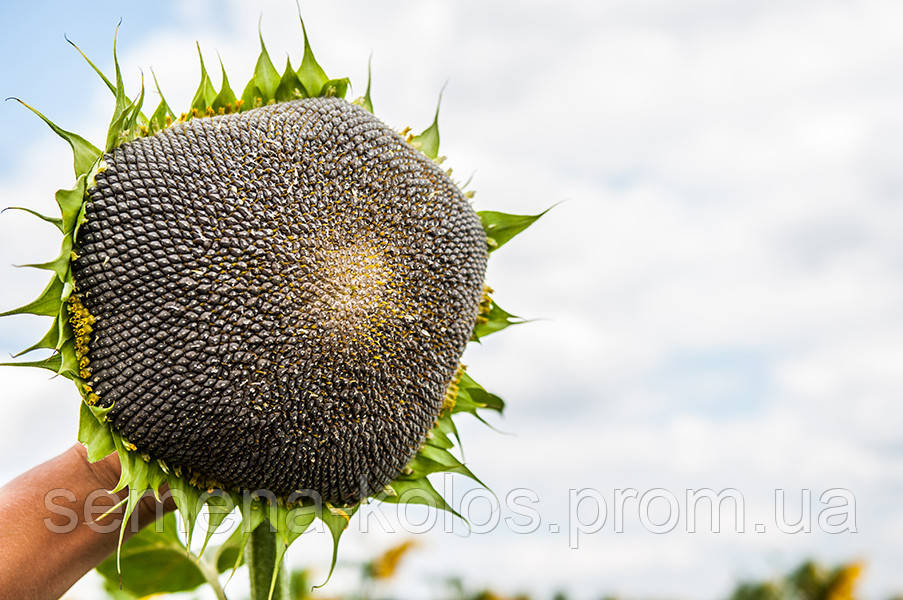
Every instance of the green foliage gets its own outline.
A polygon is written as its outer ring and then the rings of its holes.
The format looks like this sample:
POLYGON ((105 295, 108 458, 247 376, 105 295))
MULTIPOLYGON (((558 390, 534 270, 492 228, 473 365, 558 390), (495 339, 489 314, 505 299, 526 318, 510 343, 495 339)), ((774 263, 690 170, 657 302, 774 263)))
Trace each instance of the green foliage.
POLYGON ((100 150, 80 136, 71 132, 65 130, 54 123, 40 112, 23 101, 17 98, 13 98, 36 115, 48 125, 55 133, 69 144, 73 152, 74 166, 75 176, 78 177, 88 172, 101 154, 100 150))
POLYGON ((279 84, 280 77, 273 64, 266 49, 261 32, 260 38, 261 49, 252 78, 245 87, 241 98, 244 109, 252 108, 259 103, 264 104, 274 97, 279 84))
POLYGON ((293 570, 289 575, 289 598, 292 600, 305 600, 311 597, 311 582, 310 584, 311 575, 309 571, 305 569, 293 570))
POLYGON ((289 58, 287 58, 284 71, 274 95, 277 102, 284 102, 307 97, 305 90, 292 66, 289 58))
POLYGON ((228 111, 231 112, 236 106, 237 98, 229 83, 228 77, 224 66, 220 59, 221 73, 221 89, 214 99, 211 107, 216 111, 222 110, 224 112, 228 111))
POLYGON ((149 120, 149 128, 151 132, 159 131, 165 128, 167 124, 167 119, 170 122, 175 119, 175 115, 166 101, 160 88, 159 83, 156 78, 155 73, 151 70, 152 75, 157 93, 160 97, 160 102, 149 120))
POLYGON ((738 585, 730 596, 730 600, 850 600, 854 598, 855 586, 862 570, 861 564, 855 562, 831 568, 823 567, 812 561, 806 561, 788 575, 771 580, 758 582, 743 582, 738 585))
MULTIPOLYGON (((309 97, 316 97, 320 96, 324 86, 330 79, 315 58, 309 40, 305 24, 299 13, 299 19, 301 24, 304 41, 304 50, 301 64, 297 72, 297 76, 309 97)), ((340 97, 344 97, 343 93, 340 97)))
POLYGON ((205 583, 211 584, 219 597, 223 597, 218 575, 231 568, 230 562, 232 547, 228 542, 213 551, 210 558, 202 560, 187 549, 178 536, 178 524, 175 515, 170 513, 155 523, 145 528, 122 545, 120 556, 120 569, 117 569, 116 556, 110 556, 96 570, 103 576, 109 586, 118 589, 120 582, 123 590, 137 597, 161 593, 172 593, 190 591, 205 583))
POLYGON ((109 410, 91 406, 82 401, 81 405, 78 429, 78 441, 86 447, 89 461, 95 462, 113 453, 116 449, 113 439, 113 435, 104 422, 105 415, 109 410))
POLYGON ((438 158, 440 139, 438 123, 439 112, 444 88, 440 92, 435 111, 434 119, 431 125, 418 135, 413 137, 411 141, 411 145, 421 150, 428 157, 434 159, 438 158))
POLYGON ((190 108, 197 111, 202 115, 205 114, 208 107, 212 108, 215 100, 217 97, 217 93, 213 85, 205 66, 202 53, 199 44, 196 44, 199 59, 201 78, 197 89, 191 102, 190 108))
POLYGON ((510 214, 494 211, 481 211, 477 213, 481 220, 482 225, 487 237, 490 253, 500 248, 514 237, 522 232, 555 206, 553 206, 536 215, 522 215, 510 214))
POLYGON ((486 336, 504 329, 512 325, 516 325, 530 322, 527 320, 507 312, 503 309, 493 300, 491 304, 490 310, 486 317, 487 322, 483 323, 479 323, 475 326, 472 340, 477 341, 486 336))

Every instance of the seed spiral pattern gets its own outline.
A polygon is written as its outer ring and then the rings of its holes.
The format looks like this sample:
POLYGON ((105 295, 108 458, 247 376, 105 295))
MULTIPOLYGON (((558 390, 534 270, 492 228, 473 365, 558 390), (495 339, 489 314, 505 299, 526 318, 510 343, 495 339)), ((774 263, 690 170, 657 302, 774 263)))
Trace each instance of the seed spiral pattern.
POLYGON ((312 490, 331 503, 351 503, 382 490, 414 456, 436 419, 477 316, 487 262, 486 239, 478 217, 445 172, 364 109, 335 98, 315 98, 270 105, 236 114, 191 120, 124 144, 107 155, 89 193, 73 266, 77 296, 93 320, 85 374, 100 406, 110 406, 110 424, 141 452, 187 470, 208 483, 250 490, 265 489, 283 497, 297 490, 312 490))

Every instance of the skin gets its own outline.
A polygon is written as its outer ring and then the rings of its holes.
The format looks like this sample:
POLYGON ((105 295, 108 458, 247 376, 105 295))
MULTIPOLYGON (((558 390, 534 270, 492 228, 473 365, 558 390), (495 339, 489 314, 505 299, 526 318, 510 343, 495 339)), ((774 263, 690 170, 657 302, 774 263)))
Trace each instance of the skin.
MULTIPOLYGON (((121 506, 103 519, 97 519, 128 494, 126 489, 114 494, 107 491, 115 487, 120 477, 120 462, 115 454, 95 463, 88 462, 85 448, 77 443, 58 456, 22 474, 0 488, 0 597, 24 600, 56 600, 78 580, 116 550, 123 510, 121 506)), ((164 496, 164 504, 157 503, 152 495, 146 495, 138 505, 135 527, 127 526, 125 538, 174 508, 171 498, 164 496)))

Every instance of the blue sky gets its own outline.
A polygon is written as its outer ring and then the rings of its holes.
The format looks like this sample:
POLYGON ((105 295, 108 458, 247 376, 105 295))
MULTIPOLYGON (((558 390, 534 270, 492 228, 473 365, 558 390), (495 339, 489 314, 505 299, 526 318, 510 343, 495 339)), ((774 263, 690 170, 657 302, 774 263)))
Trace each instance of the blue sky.
MULTIPOLYGON (((4 60, 0 94, 3 98, 14 96, 32 104, 40 101, 40 110, 63 125, 79 116, 91 88, 86 81, 90 72, 88 66, 74 61, 75 51, 63 38, 66 34, 87 53, 105 63, 110 52, 113 30, 120 16, 124 23, 121 47, 124 52, 139 42, 155 28, 147 9, 116 2, 94 2, 88 11, 82 3, 55 3, 39 3, 29 6, 18 3, 4 3, 0 8, 0 19, 7 24, 0 46, 4 60)), ((15 103, 5 103, 0 111, 3 141, 0 151, 0 172, 5 174, 18 166, 18 147, 23 139, 30 139, 43 134, 43 126, 38 120, 27 117, 27 113, 15 103)), ((172 11, 168 3, 161 3, 161 8, 153 12, 165 21, 172 21, 172 11)))
MULTIPOLYGON (((398 594, 414 599, 432 589, 422 574, 457 570, 475 585, 492 584, 504 591, 569 589, 579 599, 610 592, 633 596, 717 597, 739 577, 768 575, 806 558, 866 561, 865 590, 869 598, 903 592, 903 513, 898 502, 903 481, 903 446, 899 434, 903 388, 903 248, 900 243, 903 148, 903 41, 897 28, 903 11, 894 1, 769 3, 634 0, 487 3, 430 1, 414 3, 303 2, 315 50, 329 72, 348 74, 361 93, 373 52, 375 112, 396 128, 428 125, 439 88, 448 80, 441 117, 443 151, 457 174, 475 173, 476 207, 527 213, 566 201, 493 258, 488 278, 502 307, 538 320, 467 351, 468 372, 509 401, 503 436, 476 426, 464 429, 468 463, 494 490, 529 487, 539 494, 543 524, 566 521, 568 490, 592 487, 607 495, 617 488, 738 488, 746 498, 751 521, 769 515, 774 490, 849 488, 857 497, 857 534, 824 533, 654 534, 634 528, 590 535, 577 551, 545 528, 528 536, 504 530, 469 537, 436 531, 421 536, 425 548, 406 567, 398 594)), ((112 30, 121 15, 120 57, 129 82, 153 66, 171 104, 187 105, 197 81, 196 38, 210 66, 219 50, 237 89, 254 66, 259 15, 273 57, 299 56, 300 42, 293 2, 118 5, 108 2, 75 9, 70 3, 3 6, 0 18, 6 24, 0 94, 20 96, 71 129, 99 138, 110 114, 108 93, 62 37, 66 32, 109 73, 112 30)), ((38 373, 3 370, 0 397, 0 480, 64 449, 74 437, 75 391, 38 373)), ((49 209, 54 189, 69 185, 70 160, 62 143, 16 103, 0 104, 0 203, 49 209)), ((41 286, 43 276, 5 266, 52 256, 56 242, 47 226, 7 212, 0 217, 0 303, 17 306, 41 286)), ((0 350, 9 353, 29 344, 40 323, 24 317, 0 320, 0 350)), ((343 542, 348 560, 375 553, 401 536, 352 534, 343 542)), ((296 549, 290 560, 323 569, 325 539, 311 538, 296 549)))

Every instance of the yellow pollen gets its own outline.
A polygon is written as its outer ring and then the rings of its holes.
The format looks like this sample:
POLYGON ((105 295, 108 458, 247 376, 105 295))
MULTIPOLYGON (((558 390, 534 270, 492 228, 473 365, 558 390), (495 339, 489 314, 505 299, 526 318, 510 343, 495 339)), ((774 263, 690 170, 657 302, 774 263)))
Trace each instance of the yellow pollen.
POLYGON ((459 363, 459 365, 447 389, 443 402, 441 412, 444 415, 449 413, 454 409, 459 390, 459 383, 466 369, 465 365, 459 363))
MULTIPOLYGON (((91 332, 96 321, 95 317, 86 309, 77 295, 73 293, 69 297, 68 302, 69 322, 75 335, 74 345, 79 369, 79 377, 84 380, 91 378, 90 360, 88 356, 91 332)), ((98 402, 99 398, 89 383, 85 382, 82 385, 82 391, 88 404, 93 406, 98 402)))

